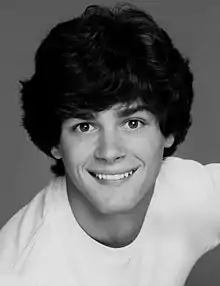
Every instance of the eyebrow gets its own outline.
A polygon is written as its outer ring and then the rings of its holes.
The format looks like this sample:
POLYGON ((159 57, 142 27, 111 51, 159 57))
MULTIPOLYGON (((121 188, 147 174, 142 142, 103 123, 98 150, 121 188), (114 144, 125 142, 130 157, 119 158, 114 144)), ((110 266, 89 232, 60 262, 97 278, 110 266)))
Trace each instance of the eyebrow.
MULTIPOLYGON (((131 115, 138 112, 143 111, 147 111, 146 106, 142 105, 139 105, 139 106, 123 109, 120 110, 116 112, 118 118, 123 118, 131 115)), ((85 120, 95 120, 97 117, 97 113, 94 113, 93 111, 86 109, 84 109, 79 111, 74 114, 74 118, 77 118, 85 120)))

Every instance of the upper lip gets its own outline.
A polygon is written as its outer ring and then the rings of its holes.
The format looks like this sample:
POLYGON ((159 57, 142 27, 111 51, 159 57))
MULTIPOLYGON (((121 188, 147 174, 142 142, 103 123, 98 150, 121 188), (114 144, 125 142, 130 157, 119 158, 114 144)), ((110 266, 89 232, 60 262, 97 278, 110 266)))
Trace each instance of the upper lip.
POLYGON ((131 171, 134 170, 138 169, 140 167, 134 167, 136 168, 132 168, 128 170, 119 170, 115 171, 117 170, 112 171, 108 170, 110 171, 103 170, 101 171, 95 170, 91 170, 93 171, 87 170, 91 173, 99 174, 110 175, 123 174, 131 171))

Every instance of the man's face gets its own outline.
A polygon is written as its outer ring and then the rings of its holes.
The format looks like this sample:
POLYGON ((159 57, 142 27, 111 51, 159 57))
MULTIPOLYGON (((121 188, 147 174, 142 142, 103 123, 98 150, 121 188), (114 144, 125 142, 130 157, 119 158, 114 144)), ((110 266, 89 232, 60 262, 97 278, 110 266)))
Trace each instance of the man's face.
MULTIPOLYGON (((97 113, 95 118, 91 120, 87 120, 79 118, 74 118, 66 120, 63 124, 61 134, 60 143, 57 149, 57 157, 62 157, 66 172, 67 181, 69 182, 71 190, 74 192, 91 206, 99 213, 105 214, 124 213, 131 211, 147 194, 154 186, 162 161, 164 148, 172 146, 173 140, 173 136, 165 139, 162 134, 155 118, 151 113, 145 110, 139 111, 132 114, 121 117, 117 112, 121 106, 116 104, 112 109, 97 113), (90 173, 92 172, 101 174, 120 173, 125 173, 135 169, 136 171, 126 179, 120 179, 116 177, 103 177, 97 178, 90 173)), ((138 105, 133 103, 132 108, 138 105)))

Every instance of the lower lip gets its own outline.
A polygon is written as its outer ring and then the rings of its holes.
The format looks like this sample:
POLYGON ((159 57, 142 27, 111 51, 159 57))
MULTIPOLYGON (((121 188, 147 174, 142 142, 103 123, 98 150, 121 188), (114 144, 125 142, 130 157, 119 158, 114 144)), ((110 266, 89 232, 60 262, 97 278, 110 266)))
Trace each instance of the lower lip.
POLYGON ((107 186, 115 185, 113 186, 118 185, 120 185, 128 181, 137 171, 137 170, 131 175, 129 175, 129 176, 122 179, 114 180, 99 179, 91 175, 99 184, 104 185, 109 185, 107 186))

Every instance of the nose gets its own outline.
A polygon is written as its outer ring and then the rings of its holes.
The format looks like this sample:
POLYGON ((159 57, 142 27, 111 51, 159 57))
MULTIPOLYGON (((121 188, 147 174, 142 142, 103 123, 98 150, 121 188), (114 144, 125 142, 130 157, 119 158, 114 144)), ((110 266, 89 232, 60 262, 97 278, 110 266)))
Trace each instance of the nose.
POLYGON ((102 134, 99 139, 98 147, 95 151, 95 159, 100 160, 111 164, 115 162, 116 161, 120 161, 126 156, 125 147, 121 138, 116 134, 112 132, 107 133, 109 134, 102 134))

